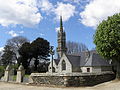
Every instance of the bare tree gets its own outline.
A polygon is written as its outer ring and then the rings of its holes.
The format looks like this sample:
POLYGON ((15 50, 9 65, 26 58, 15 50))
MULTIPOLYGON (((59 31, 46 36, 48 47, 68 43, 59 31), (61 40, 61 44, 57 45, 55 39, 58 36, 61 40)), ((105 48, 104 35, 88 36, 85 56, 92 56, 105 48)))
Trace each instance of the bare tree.
POLYGON ((70 54, 78 54, 83 51, 87 51, 88 49, 86 45, 82 43, 73 42, 71 41, 67 41, 66 46, 67 44, 67 53, 70 54))
POLYGON ((17 61, 18 62, 19 55, 18 51, 20 47, 21 47, 23 43, 28 42, 29 42, 28 39, 22 36, 16 36, 18 37, 14 37, 11 39, 7 40, 7 45, 11 47, 12 50, 15 54, 15 58, 17 61))

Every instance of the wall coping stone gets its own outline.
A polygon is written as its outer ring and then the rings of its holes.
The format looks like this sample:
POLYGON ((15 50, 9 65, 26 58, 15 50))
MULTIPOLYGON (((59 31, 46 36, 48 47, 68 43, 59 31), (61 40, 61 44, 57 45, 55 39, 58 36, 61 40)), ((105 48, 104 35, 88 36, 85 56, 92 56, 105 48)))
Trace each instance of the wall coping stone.
POLYGON ((49 72, 45 73, 31 73, 30 77, 31 76, 85 76, 98 75, 111 74, 115 74, 111 71, 104 71, 106 72, 94 73, 83 73, 77 72, 79 73, 75 72, 77 73, 47 73, 49 72))

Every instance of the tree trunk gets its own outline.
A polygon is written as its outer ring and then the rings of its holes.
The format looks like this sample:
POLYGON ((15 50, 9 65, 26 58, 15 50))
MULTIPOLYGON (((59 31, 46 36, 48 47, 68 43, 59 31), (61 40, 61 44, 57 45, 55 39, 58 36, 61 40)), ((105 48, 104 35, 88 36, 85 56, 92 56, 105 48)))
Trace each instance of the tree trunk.
POLYGON ((120 81, 120 61, 117 61, 117 70, 116 75, 116 79, 119 79, 120 81))
POLYGON ((37 67, 39 63, 38 59, 36 58, 34 63, 35 67, 35 71, 37 71, 37 67))

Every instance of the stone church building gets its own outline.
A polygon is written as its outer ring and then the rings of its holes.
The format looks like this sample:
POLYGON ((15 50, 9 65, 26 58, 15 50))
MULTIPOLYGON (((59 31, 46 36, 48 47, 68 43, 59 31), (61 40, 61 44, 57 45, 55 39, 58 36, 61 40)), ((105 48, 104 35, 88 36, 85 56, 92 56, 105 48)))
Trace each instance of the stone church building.
POLYGON ((58 48, 57 46, 58 59, 53 59, 55 60, 51 61, 48 67, 48 72, 59 73, 72 73, 76 72, 83 73, 99 73, 107 71, 112 71, 112 65, 108 62, 109 61, 104 59, 94 50, 90 51, 86 51, 82 52, 78 55, 71 55, 67 54, 66 39, 66 34, 64 30, 63 31, 62 17, 60 17, 60 30, 58 32, 58 48), (52 67, 53 64, 53 69, 52 67))

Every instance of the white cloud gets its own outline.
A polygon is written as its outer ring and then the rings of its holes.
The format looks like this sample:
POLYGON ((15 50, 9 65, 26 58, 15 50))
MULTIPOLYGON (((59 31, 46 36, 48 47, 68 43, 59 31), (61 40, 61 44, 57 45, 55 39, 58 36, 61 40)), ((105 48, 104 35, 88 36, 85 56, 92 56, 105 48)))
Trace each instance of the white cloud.
POLYGON ((60 31, 60 27, 56 27, 58 28, 55 28, 56 32, 60 31))
POLYGON ((37 5, 38 5, 38 6, 41 10, 41 11, 46 13, 49 14, 54 14, 55 16, 54 20, 55 18, 55 20, 59 20, 61 15, 63 16, 63 21, 67 21, 68 20, 73 16, 74 16, 75 12, 76 14, 75 7, 75 6, 69 3, 56 2, 58 3, 55 5, 54 5, 48 0, 40 0, 37 5))
POLYGON ((40 0, 38 3, 38 7, 41 8, 42 11, 48 13, 50 13, 54 8, 52 4, 53 3, 51 3, 47 0, 40 0))
POLYGON ((4 50, 4 47, 0 47, 0 52, 4 50))
POLYGON ((54 19, 59 20, 61 15, 63 16, 63 21, 65 21, 69 20, 70 17, 74 16, 75 12, 75 6, 72 5, 68 3, 67 4, 61 3, 57 3, 55 10, 54 8, 54 12, 56 16, 56 18, 54 19))
POLYGON ((80 13, 81 19, 81 21, 84 25, 92 27, 96 27, 102 20, 107 19, 108 16, 111 16, 115 14, 115 13, 119 13, 120 11, 120 0, 91 0, 89 4, 87 4, 84 11, 80 13))
MULTIPOLYGON (((54 29, 57 31, 55 32, 59 32, 60 31, 60 27, 58 27, 54 29)), ((64 31, 64 26, 63 29, 64 31)))
POLYGON ((13 37, 19 36, 20 35, 16 33, 16 32, 12 30, 7 33, 13 37))
POLYGON ((3 26, 7 26, 13 24, 13 25, 20 24, 24 26, 29 27, 34 26, 34 25, 39 23, 41 21, 42 17, 40 13, 39 14, 38 9, 36 3, 38 1, 34 0, 0 0, 0 24, 3 26))
POLYGON ((21 34, 22 34, 25 32, 23 31, 18 32, 21 34))

